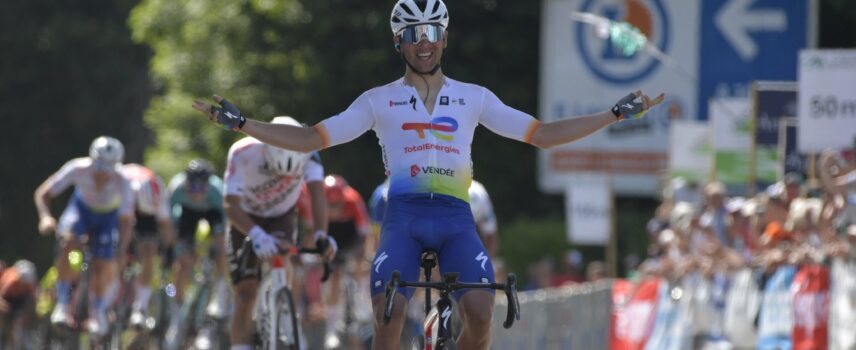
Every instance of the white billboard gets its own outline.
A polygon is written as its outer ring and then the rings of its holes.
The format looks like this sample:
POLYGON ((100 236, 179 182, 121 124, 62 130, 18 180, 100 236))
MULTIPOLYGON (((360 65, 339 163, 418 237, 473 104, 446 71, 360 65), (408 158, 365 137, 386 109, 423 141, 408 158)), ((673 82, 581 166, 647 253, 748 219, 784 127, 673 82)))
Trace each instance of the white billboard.
POLYGON ((608 176, 586 178, 577 178, 567 186, 565 199, 568 241, 572 243, 586 245, 607 245, 612 227, 612 198, 611 181, 608 176))
POLYGON ((853 85, 856 80, 856 50, 802 50, 800 54, 798 110, 799 127, 797 140, 799 151, 806 153, 814 153, 829 149, 838 149, 852 147, 856 138, 856 90, 853 85))
POLYGON ((698 17, 691 15, 700 12, 700 1, 671 0, 651 1, 611 1, 545 0, 543 10, 540 103, 540 118, 550 121, 573 115, 582 115, 607 110, 620 98, 637 89, 642 89, 652 96, 664 91, 667 97, 663 105, 651 111, 642 119, 617 123, 580 141, 539 152, 539 178, 542 191, 561 193, 574 175, 606 173, 613 174, 615 191, 622 194, 639 195, 657 195, 657 175, 668 168, 669 121, 673 119, 689 119, 696 106, 696 84, 692 75, 684 70, 665 67, 650 54, 638 53, 629 57, 623 55, 606 40, 600 38, 594 26, 572 21, 571 12, 586 12, 626 19, 640 29, 652 44, 685 67, 696 67, 698 63, 698 17))

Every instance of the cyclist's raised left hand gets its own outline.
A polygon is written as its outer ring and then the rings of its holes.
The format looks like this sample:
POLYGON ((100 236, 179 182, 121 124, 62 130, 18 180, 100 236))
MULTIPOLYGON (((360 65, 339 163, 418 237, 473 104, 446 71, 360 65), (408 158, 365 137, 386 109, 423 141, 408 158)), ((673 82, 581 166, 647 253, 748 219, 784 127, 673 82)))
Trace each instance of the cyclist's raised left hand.
POLYGON ((44 216, 40 218, 39 225, 39 232, 43 235, 48 235, 56 230, 56 220, 51 216, 44 216))
POLYGON ((637 119, 642 117, 651 108, 663 102, 666 94, 662 93, 653 99, 643 93, 640 89, 620 99, 613 108, 612 111, 619 119, 637 119))

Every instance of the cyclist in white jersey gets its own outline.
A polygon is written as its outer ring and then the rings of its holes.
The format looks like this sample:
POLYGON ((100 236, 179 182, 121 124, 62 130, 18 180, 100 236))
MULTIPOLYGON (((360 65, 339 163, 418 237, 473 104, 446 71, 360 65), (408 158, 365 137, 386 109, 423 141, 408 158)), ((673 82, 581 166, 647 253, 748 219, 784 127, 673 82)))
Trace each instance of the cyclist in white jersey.
POLYGON ((38 187, 34 197, 39 216, 39 231, 43 234, 56 232, 60 247, 54 263, 58 271, 57 290, 57 304, 51 316, 51 323, 72 326, 69 306, 72 282, 75 277, 69 263, 68 252, 81 246, 80 236, 86 234, 91 248, 92 260, 91 286, 94 293, 92 316, 86 326, 91 333, 103 335, 107 328, 105 291, 116 278, 117 255, 121 260, 130 238, 134 214, 133 195, 130 184, 119 172, 124 152, 122 144, 115 138, 102 136, 95 139, 90 146, 89 157, 72 159, 38 187), (72 186, 76 188, 58 224, 50 212, 50 201, 72 186))
POLYGON ((133 303, 130 324, 135 327, 142 326, 146 318, 146 313, 151 291, 150 284, 154 270, 154 258, 157 253, 159 232, 164 244, 171 245, 175 235, 173 224, 170 211, 168 190, 160 176, 150 169, 140 164, 124 164, 122 168, 122 174, 130 183, 134 194, 135 220, 134 229, 135 233, 134 240, 135 249, 142 268, 137 280, 134 293, 135 299, 133 303))
MULTIPOLYGON (((231 337, 233 350, 247 350, 251 348, 254 325, 251 316, 255 303, 259 281, 260 259, 266 259, 278 253, 277 241, 297 243, 297 206, 302 184, 306 183, 312 201, 311 208, 315 238, 326 237, 327 221, 327 207, 323 182, 324 171, 317 154, 312 155, 283 149, 264 144, 251 137, 246 137, 233 144, 229 151, 225 179, 225 197, 224 210, 229 223, 227 230, 227 241, 235 300, 235 311, 232 322, 231 337)), ((275 117, 272 123, 300 126, 298 122, 289 117, 275 117)), ((327 253, 327 258, 332 258, 336 248, 334 239, 330 238, 331 246, 327 253)))
MULTIPOLYGON (((390 181, 389 199, 372 273, 373 306, 378 317, 383 313, 383 286, 393 270, 401 270, 402 280, 417 280, 419 255, 423 249, 438 249, 441 272, 457 271, 464 282, 493 281, 492 266, 476 234, 467 194, 472 175, 470 151, 475 128, 479 124, 500 135, 540 147, 549 147, 575 141, 622 119, 641 117, 649 108, 662 102, 663 94, 652 99, 638 91, 621 98, 612 108, 599 113, 542 123, 528 114, 504 105, 492 92, 483 87, 450 79, 443 74, 439 64, 448 40, 449 15, 442 0, 399 0, 394 6, 390 20, 394 44, 405 64, 405 77, 388 84, 368 90, 356 99, 344 112, 322 121, 311 128, 269 124, 247 119, 235 105, 215 95, 216 107, 202 101, 195 101, 193 107, 229 129, 246 133, 266 143, 287 149, 308 152, 338 145, 352 140, 372 129, 379 140, 390 181)), ((484 349, 489 348, 494 297, 492 291, 472 290, 456 294, 464 322, 457 346, 463 349, 484 349)), ((391 322, 386 325, 376 322, 374 349, 397 349, 405 313, 406 299, 411 293, 403 289, 396 300, 391 322)))

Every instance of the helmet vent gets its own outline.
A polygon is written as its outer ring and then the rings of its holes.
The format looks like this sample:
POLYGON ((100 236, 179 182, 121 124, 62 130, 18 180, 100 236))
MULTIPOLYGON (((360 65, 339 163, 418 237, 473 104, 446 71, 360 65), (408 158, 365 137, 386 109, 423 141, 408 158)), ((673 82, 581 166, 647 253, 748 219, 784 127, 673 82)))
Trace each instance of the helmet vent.
POLYGON ((433 17, 432 16, 429 20, 431 21, 435 21, 437 20, 442 16, 438 15, 433 17))
POLYGON ((431 13, 436 13, 438 10, 440 3, 441 2, 435 2, 432 10, 431 13))
POLYGON ((426 9, 427 1, 428 0, 417 0, 415 1, 414 1, 420 11, 424 13, 426 9))
POLYGON ((414 15, 413 11, 405 4, 404 3, 400 4, 400 7, 411 16, 415 16, 414 15))

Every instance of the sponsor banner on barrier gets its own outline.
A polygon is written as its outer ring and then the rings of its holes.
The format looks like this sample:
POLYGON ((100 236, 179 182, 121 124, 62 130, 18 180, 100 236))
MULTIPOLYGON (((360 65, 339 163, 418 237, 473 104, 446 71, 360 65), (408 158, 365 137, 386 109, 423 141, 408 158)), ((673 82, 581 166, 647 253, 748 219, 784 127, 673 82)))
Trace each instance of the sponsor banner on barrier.
POLYGON ((806 153, 815 153, 830 149, 839 149, 852 147, 856 138, 856 91, 853 87, 853 83, 856 79, 856 50, 802 50, 799 56, 799 93, 798 115, 799 121, 798 142, 799 150, 806 153))
POLYGON ((793 350, 804 350, 827 349, 829 310, 829 294, 830 282, 829 270, 825 267, 814 265, 802 267, 794 277, 792 290, 794 291, 793 304, 794 317, 793 340, 793 350))
POLYGON ((657 305, 660 283, 659 279, 647 279, 638 285, 633 282, 625 280, 616 280, 613 284, 613 305, 612 320, 610 330, 610 345, 612 350, 643 350, 651 333, 657 311, 657 305))

